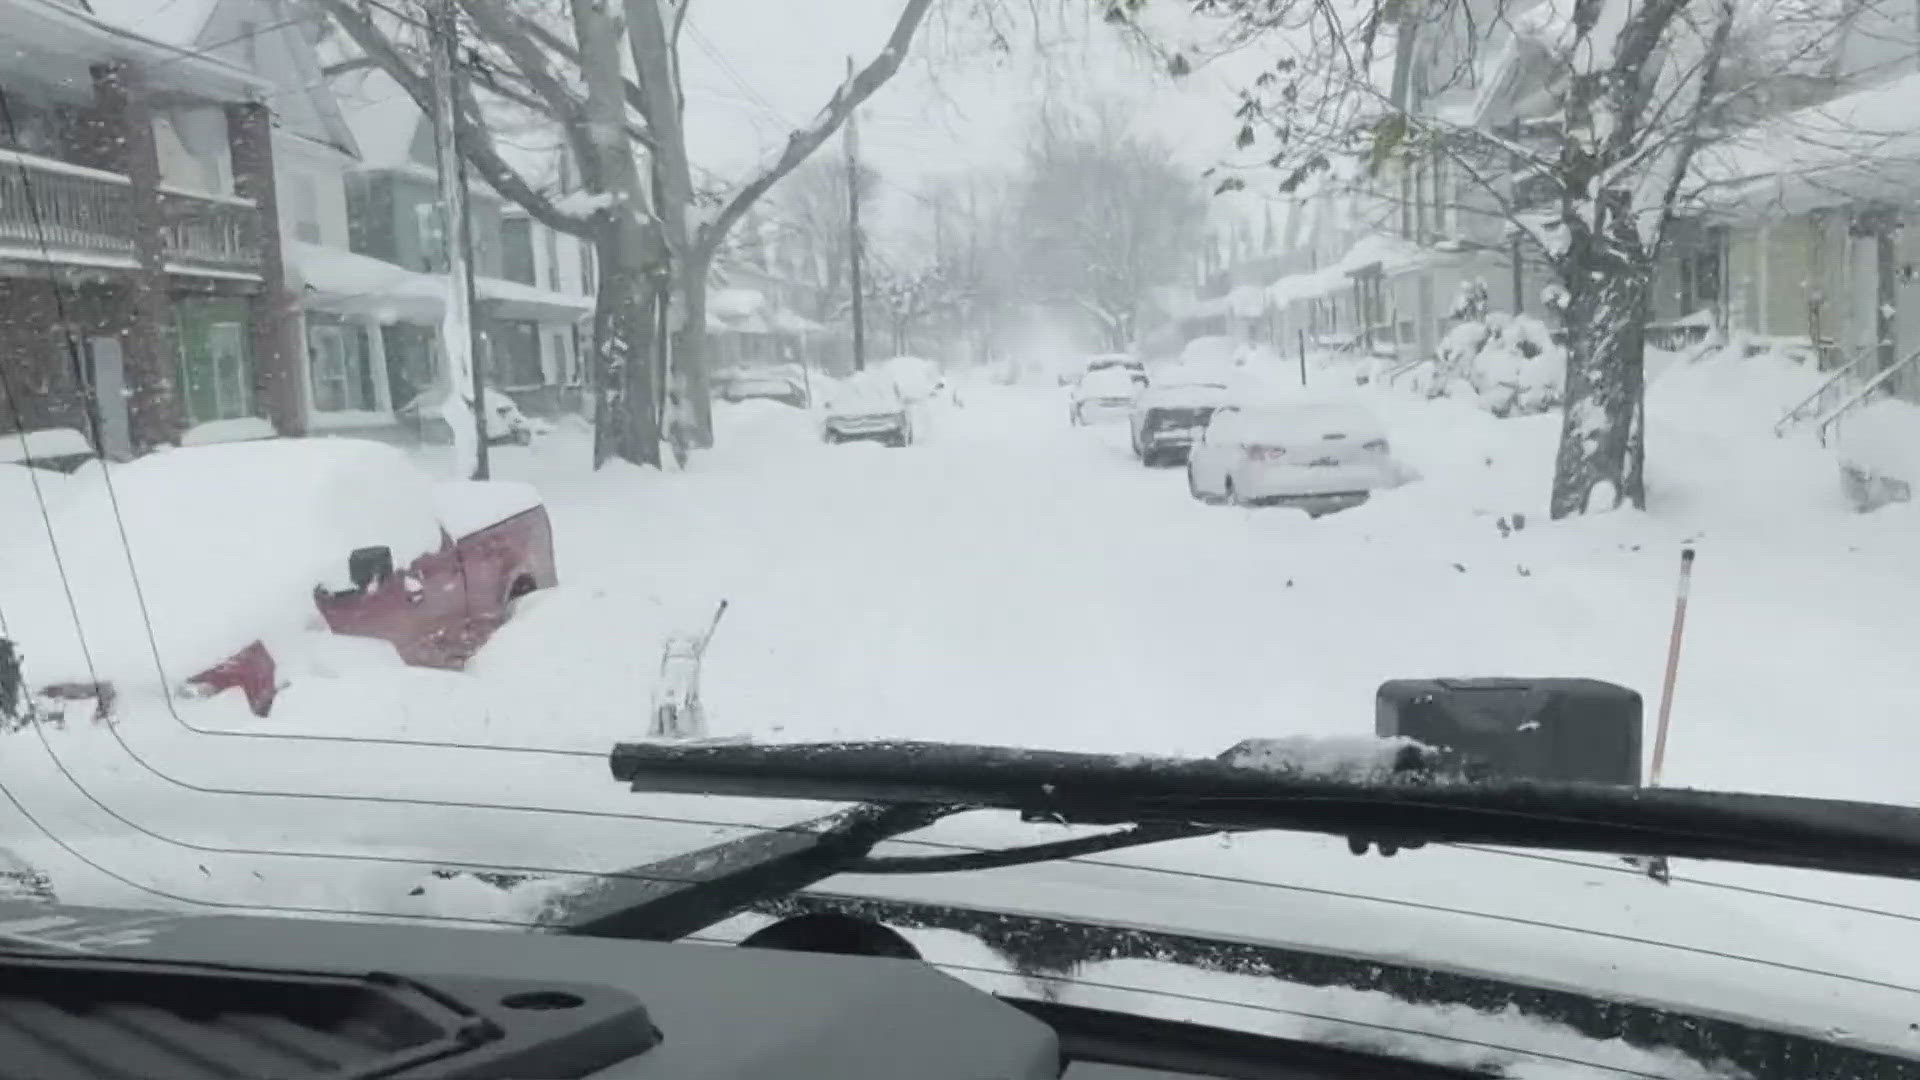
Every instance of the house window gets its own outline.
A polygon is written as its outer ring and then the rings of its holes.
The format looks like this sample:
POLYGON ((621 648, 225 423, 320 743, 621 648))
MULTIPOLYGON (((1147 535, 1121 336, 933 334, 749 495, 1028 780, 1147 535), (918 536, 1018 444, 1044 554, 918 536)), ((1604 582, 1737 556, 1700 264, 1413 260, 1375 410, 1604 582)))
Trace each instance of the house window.
POLYGON ((531 233, 532 223, 528 217, 510 217, 502 221, 500 230, 502 250, 502 277, 508 280, 529 285, 537 284, 531 233))
POLYGON ((487 367, 491 382, 498 387, 513 389, 538 387, 546 384, 540 354, 540 339, 538 323, 522 320, 498 320, 493 323, 487 338, 487 367))
POLYGON ((557 292, 561 290, 561 282, 559 268, 559 243, 558 234, 551 228, 542 229, 545 251, 546 286, 549 290, 557 292))
POLYGON ((420 256, 420 271, 432 273, 444 272, 447 265, 447 239, 445 219, 437 202, 424 202, 414 206, 420 256))
POLYGON ((249 344, 247 302, 236 300, 182 300, 176 306, 179 335, 180 375, 187 415, 192 424, 252 415, 252 361, 249 344))
POLYGON ((595 247, 590 243, 579 244, 583 290, 588 295, 593 295, 597 293, 596 260, 595 247))
POLYGON ((302 242, 318 244, 322 240, 319 222, 319 199, 317 182, 312 175, 302 173, 295 175, 293 185, 294 232, 296 239, 302 242))
POLYGON ((436 335, 432 327, 407 323, 394 323, 381 328, 383 352, 385 356, 391 403, 397 408, 403 409, 435 384, 439 370, 436 335))
POLYGON ((307 331, 310 379, 315 410, 323 412, 370 411, 380 408, 376 393, 367 334, 362 326, 309 313, 307 331))
POLYGON ((592 353, 592 332, 590 326, 576 323, 572 328, 572 354, 575 364, 569 385, 582 385, 588 381, 588 370, 592 353))
POLYGON ((548 335, 549 349, 552 358, 554 377, 553 381, 560 385, 572 385, 577 381, 573 370, 574 360, 570 350, 569 334, 561 330, 554 330, 548 335))

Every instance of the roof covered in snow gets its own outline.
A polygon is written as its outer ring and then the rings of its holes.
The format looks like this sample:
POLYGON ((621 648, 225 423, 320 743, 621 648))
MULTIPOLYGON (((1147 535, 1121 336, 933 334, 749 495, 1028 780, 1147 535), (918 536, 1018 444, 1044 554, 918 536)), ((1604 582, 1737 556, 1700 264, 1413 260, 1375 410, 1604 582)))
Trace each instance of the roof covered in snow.
POLYGON ((1864 199, 1907 198, 1920 177, 1920 129, 1914 122, 1915 102, 1920 100, 1920 73, 1912 73, 1756 125, 1697 151, 1693 176, 1701 187, 1699 199, 1709 210, 1759 212, 1769 209, 1799 211, 1864 199))
POLYGON ((379 259, 327 246, 293 241, 287 245, 289 277, 312 305, 331 311, 380 313, 391 310, 395 316, 421 321, 438 320, 449 294, 446 276, 417 273, 379 259))

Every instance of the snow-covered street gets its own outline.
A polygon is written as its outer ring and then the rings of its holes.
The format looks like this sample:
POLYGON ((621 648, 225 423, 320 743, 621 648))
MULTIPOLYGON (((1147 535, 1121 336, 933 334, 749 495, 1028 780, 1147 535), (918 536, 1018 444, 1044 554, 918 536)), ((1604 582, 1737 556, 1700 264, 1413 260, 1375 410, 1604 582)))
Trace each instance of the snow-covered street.
MULTIPOLYGON (((569 428, 497 455, 498 472, 538 484, 556 525, 561 587, 533 595, 463 674, 402 667, 389 651, 334 637, 295 661, 271 718, 253 718, 235 692, 205 700, 122 699, 119 723, 6 735, 0 773, 18 805, 0 806, 4 847, 73 901, 148 907, 271 907, 524 924, 548 888, 431 875, 432 866, 529 873, 565 885, 820 808, 627 792, 609 778, 603 755, 614 741, 643 737, 662 637, 702 626, 719 600, 730 601, 703 676, 712 733, 772 740, 898 737, 1207 756, 1249 736, 1372 733, 1374 688, 1389 677, 1582 674, 1640 689, 1653 719, 1681 542, 1700 551, 1666 780, 1681 785, 1912 802, 1909 764, 1920 752, 1911 714, 1920 519, 1907 505, 1858 516, 1845 510, 1824 451, 1766 433, 1766 402, 1793 390, 1797 373, 1764 360, 1676 366, 1655 385, 1653 509, 1551 525, 1540 514, 1557 417, 1496 420, 1465 403, 1363 391, 1422 480, 1317 521, 1293 510, 1204 505, 1189 497, 1182 469, 1143 469, 1129 453, 1125 425, 1072 428, 1061 391, 978 385, 906 449, 822 444, 809 414, 767 401, 723 407, 719 447, 681 474, 585 469, 586 434, 569 428)), ((1318 837, 1256 837, 1230 848, 1235 873, 1352 899, 1440 905, 1452 915, 1406 915, 1405 934, 1461 935, 1460 918, 1525 918, 1745 956, 1763 940, 1778 962, 1899 984, 1896 939, 1920 948, 1920 901, 1905 884, 1715 866, 1684 868, 1690 886, 1663 891, 1617 866, 1435 850, 1394 861, 1354 860, 1318 837), (1825 906, 1729 890, 1725 884, 1814 898, 1825 906), (1906 913, 1892 919, 1830 904, 1837 901, 1906 913)), ((1167 897, 1136 910, 1234 928, 1265 924, 1272 911, 1206 899, 1171 880, 1167 897)), ((1217 844, 1199 841, 1129 854, 1131 865, 1218 869, 1217 844)), ((1459 962, 1481 965, 1494 947, 1518 964, 1560 930, 1536 928, 1481 940, 1459 962)), ((958 818, 928 834, 955 843, 1004 841, 1004 823, 958 818)), ((1327 905, 1329 921, 1283 933, 1339 939, 1339 903, 1293 897, 1295 915, 1327 905)))

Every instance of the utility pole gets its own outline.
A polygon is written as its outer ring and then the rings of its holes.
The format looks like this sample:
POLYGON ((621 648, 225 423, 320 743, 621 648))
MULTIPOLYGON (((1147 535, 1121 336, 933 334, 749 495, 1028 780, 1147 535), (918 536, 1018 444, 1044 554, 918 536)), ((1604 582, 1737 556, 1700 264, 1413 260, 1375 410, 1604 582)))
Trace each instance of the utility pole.
POLYGON ((429 33, 432 41, 430 75, 433 93, 433 118, 441 201, 443 241, 447 246, 448 302, 441 330, 450 394, 442 413, 453 430, 458 466, 476 481, 490 477, 483 373, 480 366, 481 338, 474 314, 473 251, 464 162, 460 149, 457 116, 460 77, 455 0, 428 0, 429 33), (471 423, 476 448, 470 460, 461 452, 463 423, 471 423), (470 416, 462 416, 461 398, 469 398, 470 416))
MULTIPOLYGON (((855 371, 863 371, 865 367, 865 342, 864 338, 861 257, 861 239, 859 218, 858 159, 857 108, 849 112, 845 127, 850 245, 850 277, 853 359, 855 371)), ((847 62, 847 78, 850 86, 854 73, 854 59, 849 55, 847 62)))

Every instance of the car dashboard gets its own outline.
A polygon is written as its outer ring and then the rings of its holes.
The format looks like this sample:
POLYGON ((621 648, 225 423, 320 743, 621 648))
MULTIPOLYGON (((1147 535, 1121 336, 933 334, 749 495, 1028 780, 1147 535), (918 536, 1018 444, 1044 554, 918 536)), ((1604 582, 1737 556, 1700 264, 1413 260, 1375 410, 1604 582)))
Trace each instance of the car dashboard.
POLYGON ((180 915, 0 904, 0 1008, 0 1078, 31 1076, 38 1080, 129 1075, 165 1080, 221 1076, 380 1076, 400 1080, 648 1080, 699 1076, 719 1080, 895 1080, 1184 1080, 1188 1078, 1449 1078, 1476 1075, 1348 1050, 1032 1000, 1002 999, 911 959, 416 926, 219 915, 180 915))

